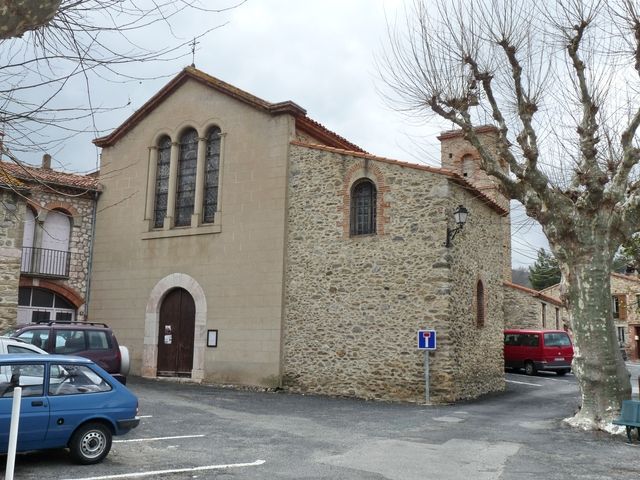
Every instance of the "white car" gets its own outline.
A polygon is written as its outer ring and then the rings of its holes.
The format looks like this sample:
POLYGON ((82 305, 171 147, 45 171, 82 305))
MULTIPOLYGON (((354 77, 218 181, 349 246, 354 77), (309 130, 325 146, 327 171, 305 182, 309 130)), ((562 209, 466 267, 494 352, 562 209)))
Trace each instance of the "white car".
POLYGON ((0 336, 0 355, 5 354, 47 354, 47 352, 40 348, 34 345, 25 342, 19 339, 10 337, 0 336))

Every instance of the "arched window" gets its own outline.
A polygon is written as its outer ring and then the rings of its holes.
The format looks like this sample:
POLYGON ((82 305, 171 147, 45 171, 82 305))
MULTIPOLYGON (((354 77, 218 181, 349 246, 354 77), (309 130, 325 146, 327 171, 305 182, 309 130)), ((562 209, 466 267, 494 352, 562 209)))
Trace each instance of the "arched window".
POLYGON ((485 309, 484 288, 482 280, 478 280, 476 287, 476 327, 480 328, 484 327, 485 321, 485 309))
POLYGON ((156 175, 155 196, 154 223, 154 228, 162 228, 167 211, 167 206, 169 183, 170 167, 171 139, 167 136, 163 136, 158 143, 158 149, 156 175))
POLYGON ((47 213, 43 228, 41 248, 36 258, 39 265, 39 273, 61 276, 67 276, 69 264, 69 244, 71 229, 70 214, 54 210, 47 213))
POLYGON ((350 217, 350 234, 353 236, 359 235, 376 234, 376 187, 369 179, 364 179, 355 183, 352 188, 351 194, 350 217))
POLYGON ((220 129, 217 127, 211 127, 207 133, 206 140, 205 178, 203 206, 203 223, 210 223, 214 222, 217 207, 219 176, 220 154, 220 129))
POLYGON ((198 143, 198 135, 196 129, 189 129, 183 133, 180 139, 177 179, 175 213, 175 226, 187 226, 191 224, 191 217, 194 211, 196 182, 197 157, 198 143))
POLYGON ((22 255, 21 272, 32 272, 34 250, 35 228, 35 215, 32 209, 28 207, 26 209, 23 234, 22 251, 22 255))
POLYGON ((76 309, 68 300, 53 292, 42 288, 20 287, 18 297, 18 325, 34 322, 59 321, 71 321, 76 319, 76 309))

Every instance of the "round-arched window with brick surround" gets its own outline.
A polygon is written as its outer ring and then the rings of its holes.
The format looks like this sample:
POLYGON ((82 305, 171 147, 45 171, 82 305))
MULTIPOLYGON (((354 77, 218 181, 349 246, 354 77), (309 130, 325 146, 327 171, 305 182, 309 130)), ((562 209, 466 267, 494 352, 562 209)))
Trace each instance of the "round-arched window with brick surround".
POLYGON ((355 182, 351 189, 350 208, 350 235, 354 236, 372 234, 376 234, 376 210, 377 190, 375 184, 370 180, 365 178, 355 182))
POLYGON ((476 327, 480 328, 484 327, 485 323, 485 309, 484 290, 484 286, 482 280, 478 280, 476 286, 476 327))

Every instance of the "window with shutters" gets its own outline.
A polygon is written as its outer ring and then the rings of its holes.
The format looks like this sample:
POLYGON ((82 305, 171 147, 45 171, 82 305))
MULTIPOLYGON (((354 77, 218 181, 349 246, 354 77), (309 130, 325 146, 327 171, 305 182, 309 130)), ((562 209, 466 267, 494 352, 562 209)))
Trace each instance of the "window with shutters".
POLYGON ((377 191, 373 182, 368 179, 363 179, 353 184, 351 192, 350 219, 350 234, 354 236, 372 234, 376 234, 376 207, 377 191))
POLYGON ((622 320, 626 320, 627 316, 626 305, 626 295, 613 295, 612 298, 612 309, 614 318, 622 320))

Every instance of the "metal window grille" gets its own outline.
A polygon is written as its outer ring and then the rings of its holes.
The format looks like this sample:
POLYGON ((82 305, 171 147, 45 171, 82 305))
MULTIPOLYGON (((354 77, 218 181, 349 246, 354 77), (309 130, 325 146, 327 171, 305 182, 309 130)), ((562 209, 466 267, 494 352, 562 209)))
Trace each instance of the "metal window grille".
POLYGON ((191 224, 191 216, 194 212, 196 177, 198 138, 197 132, 192 128, 182 135, 180 142, 177 181, 175 213, 175 226, 187 226, 191 224))
POLYGON ((220 128, 214 127, 209 130, 207 135, 205 180, 203 206, 203 223, 210 223, 214 222, 217 208, 219 176, 220 154, 220 146, 221 142, 220 135, 220 128))
POLYGON ((170 164, 171 140, 167 137, 163 137, 158 146, 158 154, 156 178, 155 200, 154 219, 154 228, 162 228, 167 210, 168 191, 169 183, 170 164))
POLYGON ((354 236, 359 235, 376 234, 376 186, 370 181, 366 180, 355 184, 352 190, 351 201, 350 224, 350 234, 354 236))

